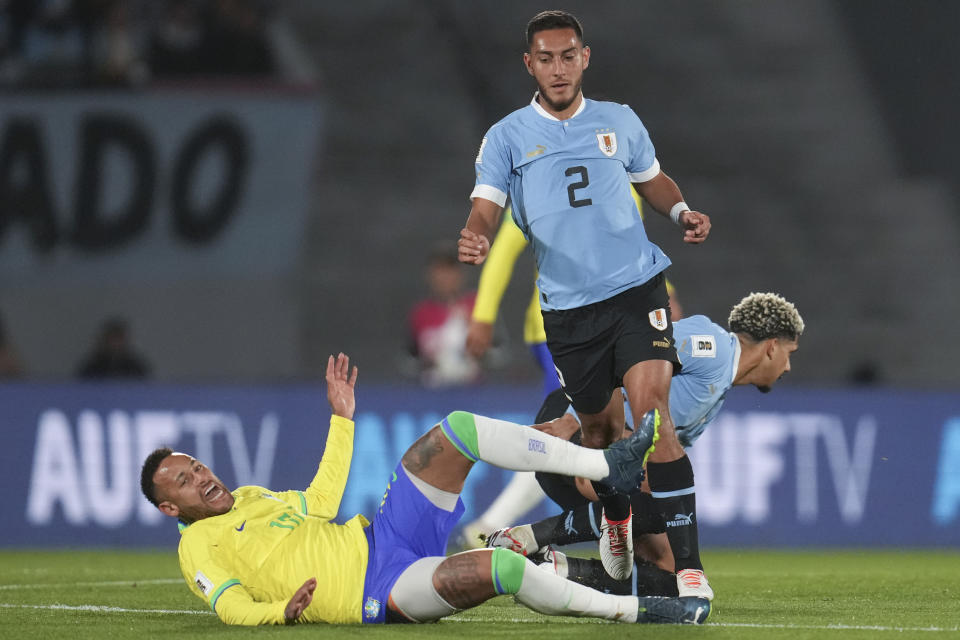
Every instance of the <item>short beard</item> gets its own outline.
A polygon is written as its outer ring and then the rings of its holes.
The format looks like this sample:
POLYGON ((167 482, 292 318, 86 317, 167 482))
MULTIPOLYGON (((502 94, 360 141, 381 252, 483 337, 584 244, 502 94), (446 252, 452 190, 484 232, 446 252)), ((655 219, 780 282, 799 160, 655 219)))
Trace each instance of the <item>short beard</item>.
POLYGON ((763 386, 758 385, 756 388, 761 392, 764 393, 768 393, 772 391, 772 386, 768 385, 761 385, 763 386))
POLYGON ((582 85, 582 81, 576 85, 572 98, 564 104, 556 103, 550 100, 542 86, 538 86, 539 92, 539 99, 552 110, 557 113, 562 112, 569 108, 580 94, 582 85))

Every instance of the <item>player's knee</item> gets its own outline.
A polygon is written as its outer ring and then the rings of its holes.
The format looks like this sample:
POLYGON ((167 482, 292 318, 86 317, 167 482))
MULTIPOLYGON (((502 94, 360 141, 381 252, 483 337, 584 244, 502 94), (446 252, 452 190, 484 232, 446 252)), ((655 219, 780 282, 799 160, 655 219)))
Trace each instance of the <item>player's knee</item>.
POLYGON ((504 548, 495 548, 491 558, 491 571, 494 588, 498 594, 516 594, 522 585, 524 572, 526 568, 527 560, 519 554, 504 548))
POLYGON ((463 411, 454 411, 444 418, 440 426, 442 433, 463 456, 475 463, 479 458, 479 453, 476 422, 474 414, 463 411))

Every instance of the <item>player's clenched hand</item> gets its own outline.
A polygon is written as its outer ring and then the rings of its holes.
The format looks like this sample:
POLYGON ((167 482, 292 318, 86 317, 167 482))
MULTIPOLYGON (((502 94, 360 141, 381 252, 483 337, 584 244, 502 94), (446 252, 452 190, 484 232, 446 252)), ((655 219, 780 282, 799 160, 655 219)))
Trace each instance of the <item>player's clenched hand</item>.
POLYGON ((317 585, 317 578, 310 578, 299 588, 290 600, 287 605, 284 612, 285 619, 287 623, 293 623, 300 617, 312 600, 313 593, 317 585))
POLYGON ((476 233, 467 228, 463 228, 460 233, 460 238, 458 241, 458 258, 460 262, 478 265, 483 263, 490 249, 490 241, 484 236, 476 233))
POLYGON ((352 420, 355 409, 355 400, 354 389, 358 374, 358 368, 354 366, 351 374, 349 363, 349 357, 341 352, 336 359, 331 355, 328 360, 326 375, 328 401, 334 414, 352 420))
POLYGON ((684 242, 697 244, 703 242, 708 236, 711 226, 710 220, 709 216, 700 212, 692 211, 685 211, 680 214, 679 222, 684 231, 684 242))
POLYGON ((485 354, 492 344, 493 326, 491 323, 476 321, 471 321, 468 330, 466 341, 466 349, 469 354, 476 358, 480 358, 485 354))

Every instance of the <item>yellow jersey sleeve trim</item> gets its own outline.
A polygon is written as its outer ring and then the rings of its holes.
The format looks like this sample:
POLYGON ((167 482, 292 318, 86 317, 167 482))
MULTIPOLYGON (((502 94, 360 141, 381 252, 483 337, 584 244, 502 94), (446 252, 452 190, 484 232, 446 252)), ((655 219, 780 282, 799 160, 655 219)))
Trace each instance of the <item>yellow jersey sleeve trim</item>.
POLYGON ((232 579, 222 584, 210 597, 210 606, 213 611, 216 612, 216 604, 223 592, 232 587, 241 585, 240 580, 232 579))
POLYGON ((286 606, 289 599, 270 602, 257 602, 252 598, 239 581, 231 581, 221 587, 215 613, 225 624, 236 625, 253 626, 267 624, 282 624, 286 622, 284 615, 286 606))
POLYGON ((306 498, 301 490, 294 492, 297 494, 300 500, 301 507, 301 511, 304 515, 308 515, 308 510, 306 498))

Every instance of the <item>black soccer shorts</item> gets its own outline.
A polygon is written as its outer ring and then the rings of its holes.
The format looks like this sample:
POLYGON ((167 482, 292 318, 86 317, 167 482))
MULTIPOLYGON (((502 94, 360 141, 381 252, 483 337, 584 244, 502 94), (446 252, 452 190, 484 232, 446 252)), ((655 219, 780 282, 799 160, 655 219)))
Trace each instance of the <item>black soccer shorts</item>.
POLYGON ((586 414, 600 413, 608 404, 613 390, 622 385, 624 375, 636 363, 649 360, 666 360, 673 363, 675 375, 681 368, 675 347, 664 275, 660 273, 647 282, 603 301, 568 310, 543 311, 543 315, 548 347, 559 375, 561 385, 577 411, 586 414))

